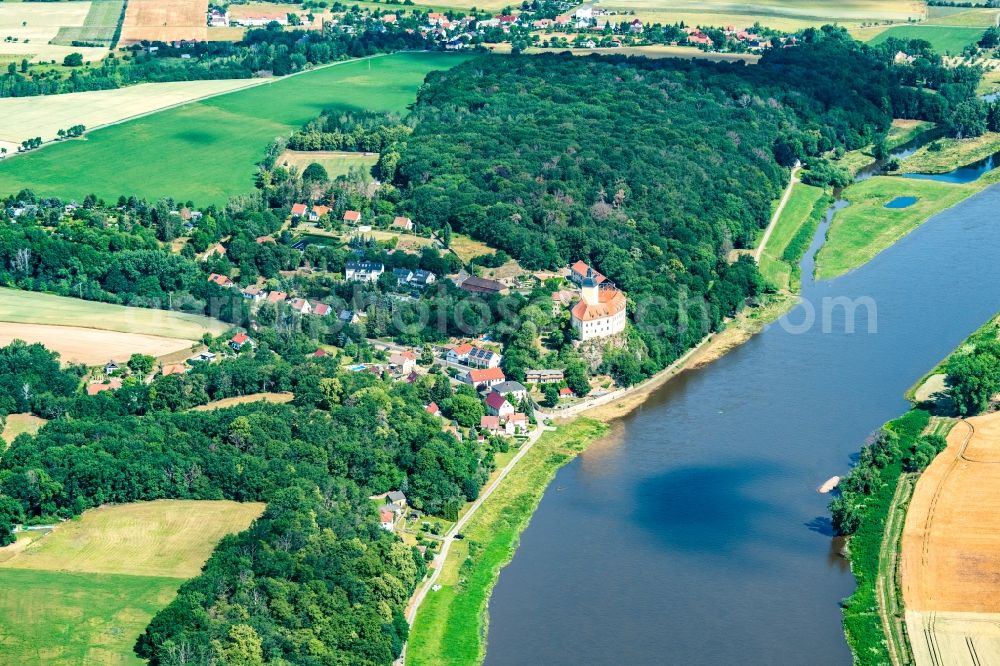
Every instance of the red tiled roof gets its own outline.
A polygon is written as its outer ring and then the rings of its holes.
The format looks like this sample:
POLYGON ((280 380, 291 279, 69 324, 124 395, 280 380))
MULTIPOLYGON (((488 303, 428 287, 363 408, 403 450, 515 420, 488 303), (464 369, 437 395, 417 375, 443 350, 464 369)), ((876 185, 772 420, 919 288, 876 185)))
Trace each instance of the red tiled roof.
MULTIPOLYGON (((588 270, 593 270, 584 261, 576 261, 571 267, 571 271, 581 278, 586 277, 588 270)), ((606 280, 605 276, 596 271, 593 271, 593 275, 597 283, 600 284, 606 280)))
POLYGON ((283 302, 287 297, 287 293, 278 291, 269 293, 266 300, 270 303, 276 303, 283 302))
POLYGON ((473 347, 470 343, 464 343, 459 345, 458 345, 452 349, 455 354, 461 356, 466 355, 472 351, 473 347))
POLYGON ((274 238, 270 236, 264 235, 266 236, 260 236, 255 239, 257 244, 272 243, 276 242, 274 238))
POLYGON ((316 315, 324 316, 330 313, 332 309, 330 305, 323 303, 312 303, 313 311, 316 315))
POLYGON ((561 396, 572 396, 573 394, 573 390, 567 387, 564 387, 560 389, 559 394, 561 396))
POLYGON ((583 321, 590 321, 610 317, 624 310, 626 306, 626 299, 623 293, 615 289, 604 289, 598 291, 599 302, 595 304, 588 304, 582 299, 574 305, 571 311, 574 318, 583 321))
POLYGON ((486 405, 498 411, 507 401, 504 397, 492 390, 486 397, 486 405))
POLYGON ((324 357, 328 355, 326 351, 321 348, 316 350, 313 354, 314 357, 324 357))
POLYGON ((343 220, 350 222, 358 222, 361 218, 361 212, 353 210, 349 210, 344 213, 343 220))
POLYGON ((229 277, 219 274, 213 273, 208 277, 208 281, 213 282, 223 287, 230 286, 233 284, 231 279, 229 277))
POLYGON ((493 368, 477 369, 470 370, 468 374, 471 381, 475 384, 487 381, 502 381, 506 378, 503 372, 498 366, 493 368))
POLYGON ((171 364, 163 366, 162 371, 162 376, 167 376, 177 374, 183 374, 187 372, 187 367, 182 364, 171 364))
POLYGON ((249 336, 245 333, 241 332, 233 336, 230 341, 235 344, 240 345, 244 344, 250 340, 249 336))
POLYGON ((300 216, 306 213, 307 208, 306 204, 302 203, 297 203, 292 206, 291 211, 292 215, 300 216))
POLYGON ((484 415, 481 419, 480 426, 482 428, 492 430, 499 428, 499 417, 497 416, 484 415))
POLYGON ((329 207, 321 205, 317 205, 312 207, 312 212, 321 217, 329 213, 330 209, 329 207))
POLYGON ((440 409, 435 402, 432 402, 426 406, 425 410, 429 413, 436 416, 440 414, 440 409))
POLYGON ((122 385, 122 380, 119 378, 114 378, 105 384, 96 383, 88 384, 86 388, 88 395, 93 396, 104 391, 120 389, 122 385))

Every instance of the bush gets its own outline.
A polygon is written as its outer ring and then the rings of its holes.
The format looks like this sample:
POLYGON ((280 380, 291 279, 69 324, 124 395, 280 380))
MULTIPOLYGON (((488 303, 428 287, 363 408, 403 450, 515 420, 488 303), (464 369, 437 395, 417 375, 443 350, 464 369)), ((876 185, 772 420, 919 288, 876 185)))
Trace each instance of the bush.
POLYGON ((83 65, 83 58, 82 54, 74 52, 66 55, 63 60, 63 66, 72 67, 78 67, 83 65))

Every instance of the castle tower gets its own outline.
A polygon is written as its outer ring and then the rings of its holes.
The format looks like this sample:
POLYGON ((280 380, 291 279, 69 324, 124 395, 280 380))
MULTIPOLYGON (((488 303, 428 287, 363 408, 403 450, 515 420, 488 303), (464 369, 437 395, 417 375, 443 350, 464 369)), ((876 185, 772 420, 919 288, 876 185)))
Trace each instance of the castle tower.
POLYGON ((592 269, 588 269, 587 276, 581 281, 581 296, 584 302, 589 305, 593 305, 599 302, 598 284, 596 278, 594 277, 592 269))

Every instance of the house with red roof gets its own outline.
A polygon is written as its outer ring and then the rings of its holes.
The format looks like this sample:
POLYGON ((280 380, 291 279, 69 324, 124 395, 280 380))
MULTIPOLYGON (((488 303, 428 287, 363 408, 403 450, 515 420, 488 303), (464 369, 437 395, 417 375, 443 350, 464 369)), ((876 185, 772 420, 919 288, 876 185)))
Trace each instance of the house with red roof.
POLYGON ((498 416, 503 422, 511 415, 515 413, 515 408, 500 394, 492 390, 487 394, 485 402, 486 410, 488 414, 498 416))
POLYGON ((294 311, 304 315, 312 313, 312 306, 307 300, 300 298, 293 298, 289 303, 289 307, 294 311))
POLYGON ((467 363, 470 354, 474 348, 470 343, 464 343, 456 346, 449 350, 446 355, 446 360, 451 363, 467 363))
POLYGON ((349 210, 344 212, 343 218, 343 222, 356 223, 360 222, 362 216, 360 212, 355 210, 349 210))
POLYGON ((161 370, 161 376, 167 376, 179 374, 185 374, 189 369, 189 367, 181 363, 176 363, 172 364, 168 364, 163 366, 161 370))
POLYGON ((275 239, 271 236, 263 235, 265 236, 260 236, 255 239, 256 243, 259 244, 272 243, 276 243, 275 239))
POLYGON ((575 393, 569 387, 564 387, 559 390, 559 398, 570 398, 575 397, 575 393))
POLYGON ((208 281, 216 284, 220 286, 225 288, 229 288, 233 286, 233 281, 229 277, 219 274, 213 273, 208 277, 208 281))
POLYGON ((581 283, 581 299, 571 308, 571 323, 582 341, 594 338, 611 336, 622 332, 626 326, 626 308, 627 300, 624 294, 609 284, 600 285, 593 272, 588 269, 588 274, 581 283))
POLYGON ((441 411, 436 402, 431 402, 425 407, 425 411, 426 411, 433 416, 437 417, 441 417, 441 411))
POLYGON ((235 351, 239 352, 246 346, 254 347, 254 344, 251 338, 244 332, 239 332, 232 337, 229 342, 230 347, 235 351))
POLYGON ((481 369, 472 369, 461 376, 461 380, 477 388, 482 387, 490 388, 495 385, 503 382, 506 378, 503 372, 500 368, 485 368, 481 369))
POLYGON ((330 209, 329 207, 321 205, 315 205, 309 212, 308 219, 313 222, 317 222, 323 217, 329 213, 330 209))
POLYGON ((380 512, 380 524, 382 528, 390 532, 394 531, 396 517, 394 512, 383 508, 380 512))
POLYGON ((332 307, 328 304, 317 302, 313 302, 311 305, 312 309, 312 313, 317 316, 329 316, 332 312, 332 307))
POLYGON ((328 354, 324 349, 320 348, 313 353, 313 357, 318 358, 320 358, 328 356, 328 354))
POLYGON ((295 203, 291 208, 291 213, 292 217, 297 218, 302 216, 306 214, 307 210, 306 204, 302 203, 295 203))
POLYGON ((242 290, 243 297, 256 303, 262 300, 266 297, 267 293, 260 285, 250 285, 242 290))
POLYGON ((395 230, 408 231, 412 231, 414 225, 410 217, 396 216, 391 224, 391 228, 395 230))
POLYGON ((495 435, 499 433, 501 426, 499 417, 495 415, 485 415, 481 417, 480 430, 484 431, 490 434, 495 435))
POLYGON ((87 385, 86 391, 89 396, 93 396, 105 391, 116 390, 122 387, 122 379, 118 378, 113 378, 105 383, 92 383, 87 385))
POLYGON ((522 413, 513 413, 507 420, 505 424, 507 434, 511 435, 524 434, 528 433, 528 419, 526 414, 522 413))
POLYGON ((275 304, 283 302, 287 299, 287 293, 279 291, 269 292, 266 298, 267 303, 275 304))
POLYGON ((606 280, 605 276, 594 270, 587 264, 582 261, 578 261, 570 266, 568 279, 579 286, 590 273, 599 285, 606 280))

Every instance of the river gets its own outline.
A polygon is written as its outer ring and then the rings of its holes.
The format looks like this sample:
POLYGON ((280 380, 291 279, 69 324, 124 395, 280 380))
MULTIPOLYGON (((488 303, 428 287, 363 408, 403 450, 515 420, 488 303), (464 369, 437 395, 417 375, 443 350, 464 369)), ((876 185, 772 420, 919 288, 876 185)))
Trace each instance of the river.
MULTIPOLYGON (((740 347, 702 369, 685 372, 654 393, 638 410, 613 423, 611 433, 559 471, 543 498, 511 563, 502 571, 489 606, 488 666, 529 665, 851 664, 851 658, 842 633, 839 601, 853 591, 854 581, 830 534, 826 497, 815 490, 827 477, 845 472, 869 433, 908 408, 903 391, 1000 308, 1000 186, 995 186, 932 219, 860 269, 828 282, 803 281, 803 304, 740 347), (824 332, 822 307, 824 297, 871 298, 877 307, 876 331, 870 333, 861 307, 856 332, 846 333, 843 309, 836 308, 824 332), (791 330, 806 319, 810 309, 816 309, 816 323, 803 332, 791 330)), ((803 262, 803 277, 811 275, 812 254, 822 241, 822 228, 803 262)))

